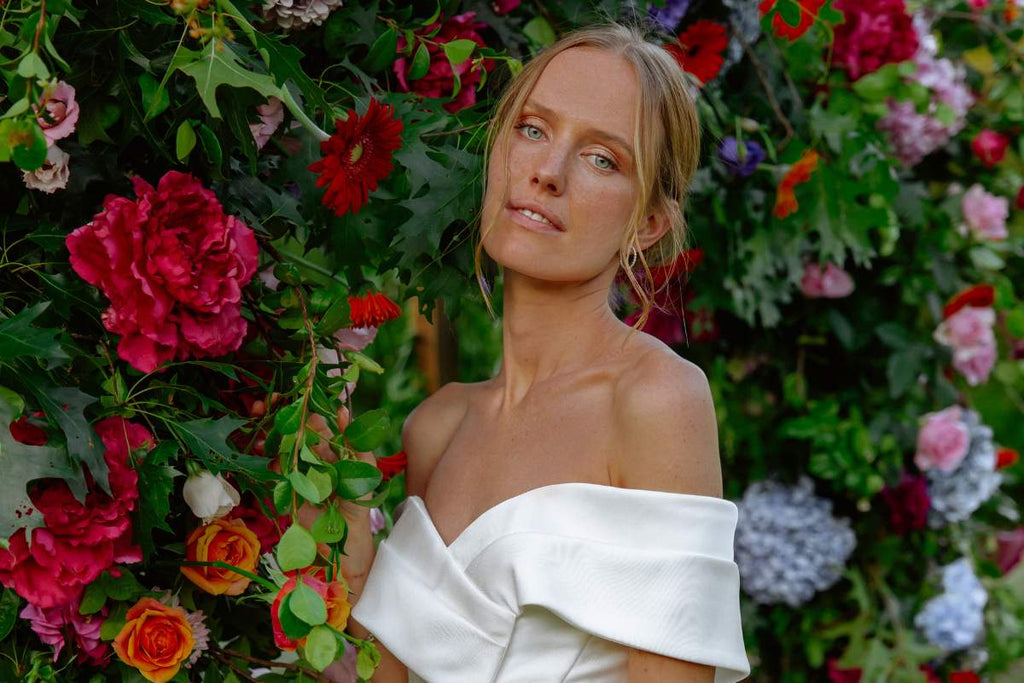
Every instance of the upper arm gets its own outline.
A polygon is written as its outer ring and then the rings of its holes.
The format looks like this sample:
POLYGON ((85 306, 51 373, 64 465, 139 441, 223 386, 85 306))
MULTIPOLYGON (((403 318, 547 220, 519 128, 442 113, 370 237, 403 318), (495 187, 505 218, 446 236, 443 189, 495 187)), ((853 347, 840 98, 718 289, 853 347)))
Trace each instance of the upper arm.
POLYGON ((423 496, 434 468, 447 447, 465 412, 465 385, 453 382, 443 386, 414 408, 404 422, 402 432, 402 445, 408 459, 406 470, 406 494, 423 496))
POLYGON ((641 358, 634 370, 616 393, 619 446, 616 450, 616 470, 619 476, 619 485, 629 488, 648 489, 717 497, 724 496, 718 441, 718 428, 712 394, 707 378, 697 366, 676 356, 659 353, 650 353, 641 358))

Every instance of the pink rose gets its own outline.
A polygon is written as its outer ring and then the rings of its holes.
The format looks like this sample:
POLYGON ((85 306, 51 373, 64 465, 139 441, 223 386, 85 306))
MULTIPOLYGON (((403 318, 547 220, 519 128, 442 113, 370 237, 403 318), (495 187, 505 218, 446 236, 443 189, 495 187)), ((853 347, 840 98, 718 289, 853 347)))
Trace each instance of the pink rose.
POLYGON ((933 335, 934 339, 940 343, 957 349, 986 344, 993 344, 995 340, 993 330, 993 326, 995 322, 995 314, 992 308, 985 307, 965 306, 938 325, 933 335))
POLYGON ((1009 200, 986 192, 980 184, 974 184, 964 195, 962 199, 962 208, 965 220, 973 233, 980 239, 1002 240, 1008 237, 1006 223, 1009 213, 1009 200))
POLYGON ((992 343, 982 344, 963 348, 955 349, 953 353, 953 366, 967 381, 968 385, 975 386, 987 381, 997 358, 997 347, 994 341, 992 343))
POLYGON ((260 118, 260 123, 250 123, 249 126, 257 145, 258 149, 262 149, 283 121, 284 117, 283 103, 279 98, 271 96, 266 104, 257 106, 256 110, 260 118))
POLYGON ((934 467, 947 473, 955 469, 967 454, 970 443, 969 429, 962 418, 962 409, 955 405, 941 411, 926 414, 923 418, 925 423, 920 427, 917 437, 917 446, 914 461, 916 466, 923 471, 934 467))
POLYGON ((887 63, 899 62, 913 58, 919 47, 919 39, 903 0, 836 0, 832 7, 844 14, 844 22, 836 26, 834 32, 834 62, 849 73, 850 79, 855 80, 866 74, 874 72, 887 63))
MULTIPOLYGON (((476 30, 487 27, 484 23, 474 21, 476 12, 468 12, 448 18, 444 23, 436 22, 421 31, 427 36, 440 25, 440 31, 430 39, 434 42, 427 45, 430 58, 430 66, 425 76, 412 82, 411 89, 407 76, 412 59, 402 56, 393 63, 393 69, 397 77, 400 90, 407 92, 411 90, 426 97, 441 98, 450 97, 454 89, 453 71, 441 45, 460 39, 471 40, 481 47, 486 47, 486 43, 476 30)), ((476 103, 475 90, 481 79, 481 67, 473 68, 473 61, 470 57, 455 68, 459 76, 461 87, 456 98, 443 107, 452 114, 476 103)), ((398 49, 400 54, 406 44, 404 36, 399 36, 398 49)), ((493 60, 484 60, 483 67, 489 71, 493 67, 493 60)))
POLYGON ((79 614, 80 601, 76 601, 57 607, 42 609, 30 603, 19 613, 22 618, 30 621, 31 627, 43 643, 54 646, 53 659, 57 660, 66 642, 65 635, 71 636, 77 651, 76 663, 94 666, 104 666, 108 662, 110 653, 109 645, 100 639, 100 630, 107 614, 106 606, 97 614, 83 615, 79 614))
POLYGON ((45 91, 39 106, 35 107, 38 122, 46 138, 48 146, 52 146, 55 141, 68 137, 75 129, 79 114, 79 107, 75 99, 75 88, 63 81, 59 81, 53 88, 45 91))
POLYGON ((809 262, 805 264, 805 271, 801 281, 801 289, 804 295, 810 298, 824 297, 829 298, 841 298, 849 295, 854 289, 854 284, 851 276, 831 261, 826 264, 824 272, 816 262, 809 262))
POLYGON ((975 155, 982 164, 990 168, 1002 161, 1010 141, 1008 137, 990 129, 983 129, 974 138, 971 143, 971 147, 975 155))
POLYGON ((32 530, 32 542, 29 546, 25 529, 18 530, 9 540, 9 549, 0 549, 0 583, 12 588, 28 601, 42 609, 64 605, 79 599, 85 586, 116 564, 142 561, 141 550, 133 544, 131 515, 138 499, 137 474, 129 462, 129 452, 148 444, 151 449, 154 440, 145 428, 117 417, 103 419, 95 425, 95 430, 106 449, 104 457, 109 469, 108 478, 111 496, 100 490, 87 474, 88 493, 84 504, 75 499, 64 480, 50 479, 37 484, 30 493, 31 501, 43 514, 44 526, 32 530))
POLYGON ((140 178, 133 178, 137 200, 110 195, 104 200, 104 208, 92 222, 75 230, 66 240, 72 266, 83 279, 101 289, 112 304, 101 317, 107 330, 122 335, 117 353, 140 372, 151 372, 167 360, 221 356, 240 347, 247 328, 241 313, 241 291, 257 271, 258 251, 254 233, 237 218, 226 215, 213 193, 188 174, 172 170, 162 177, 156 189, 140 178))
POLYGON ((41 191, 47 194, 51 194, 57 190, 65 188, 69 179, 69 155, 55 145, 51 145, 47 151, 46 160, 42 166, 34 171, 23 171, 23 179, 27 188, 41 191))

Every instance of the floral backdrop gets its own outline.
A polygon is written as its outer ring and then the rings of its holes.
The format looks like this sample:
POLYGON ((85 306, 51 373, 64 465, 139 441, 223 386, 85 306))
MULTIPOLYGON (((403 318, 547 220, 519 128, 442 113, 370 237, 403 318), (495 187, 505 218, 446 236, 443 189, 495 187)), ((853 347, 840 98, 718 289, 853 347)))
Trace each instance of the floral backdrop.
MULTIPOLYGON (((0 679, 14 681, 369 681, 379 657, 373 644, 348 635, 345 510, 365 508, 377 540, 385 537, 404 492, 400 423, 427 392, 412 350, 416 315, 434 319, 439 301, 459 336, 460 380, 490 377, 499 353, 500 329, 484 310, 471 261, 486 122, 502 86, 533 54, 574 28, 613 17, 647 25, 688 76, 706 134, 688 213, 690 249, 653 273, 666 287, 644 328, 705 369, 716 395, 726 496, 740 508, 734 551, 741 575, 745 638, 754 681, 1011 681, 1024 674, 1024 529, 1020 516, 1024 398, 1024 303, 1020 287, 1024 238, 1024 9, 1017 0, 762 0, 344 2, 325 0, 0 0, 0 474, 0 679)), ((637 319, 636 302, 623 282, 612 300, 626 321, 637 319)), ((500 276, 486 281, 500 304, 500 276)))

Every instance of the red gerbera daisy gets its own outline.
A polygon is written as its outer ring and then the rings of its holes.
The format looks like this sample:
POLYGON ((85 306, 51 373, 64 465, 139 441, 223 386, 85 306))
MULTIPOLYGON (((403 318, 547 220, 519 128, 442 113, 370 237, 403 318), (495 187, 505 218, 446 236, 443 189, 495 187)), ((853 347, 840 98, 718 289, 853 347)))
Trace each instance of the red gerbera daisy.
POLYGON ((723 64, 724 60, 721 54, 728 45, 727 29, 723 25, 707 20, 698 20, 677 36, 679 41, 666 47, 683 69, 705 84, 717 76, 723 64))
MULTIPOLYGON (((776 35, 793 41, 803 35, 813 24, 826 0, 795 0, 800 12, 798 24, 794 26, 785 21, 781 12, 777 12, 772 19, 772 26, 776 35)), ((778 0, 762 0, 759 6, 760 13, 764 16, 775 6, 778 0)))
POLYGON ((371 98, 366 114, 360 118, 354 110, 349 110, 347 120, 336 120, 336 133, 320 145, 323 158, 308 167, 319 175, 317 187, 327 186, 322 202, 340 216, 350 211, 356 212, 368 201, 368 192, 377 188, 378 182, 384 179, 393 169, 392 153, 401 147, 400 135, 403 125, 401 121, 393 118, 393 108, 371 98))
POLYGON ((950 299, 943 309, 943 318, 947 319, 955 313, 966 306, 971 306, 981 308, 992 306, 995 294, 993 285, 975 285, 960 292, 950 299))
POLYGON ((375 327, 380 325, 401 315, 401 309, 384 294, 374 292, 362 297, 349 297, 350 314, 351 326, 356 328, 375 327))
POLYGON ((402 450, 391 456, 383 457, 377 459, 377 467, 382 472, 384 481, 388 480, 405 469, 408 461, 406 452, 402 450))

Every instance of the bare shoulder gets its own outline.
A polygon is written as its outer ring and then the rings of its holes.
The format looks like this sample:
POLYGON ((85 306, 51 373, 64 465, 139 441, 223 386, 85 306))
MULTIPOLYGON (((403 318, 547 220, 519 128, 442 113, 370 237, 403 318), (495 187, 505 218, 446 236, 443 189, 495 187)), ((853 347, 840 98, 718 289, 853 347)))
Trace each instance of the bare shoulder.
POLYGON ((402 445, 408 459, 406 471, 406 487, 408 495, 424 495, 427 483, 434 468, 447 447, 465 414, 473 385, 450 381, 417 405, 405 420, 402 432, 402 445))
POLYGON ((643 352, 617 382, 615 392, 615 428, 619 443, 613 464, 620 486, 719 497, 723 495, 721 465, 718 447, 718 428, 711 388, 705 373, 696 365, 680 357, 667 347, 660 345, 643 352))

